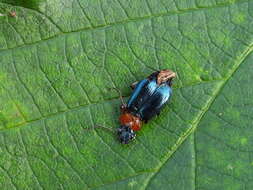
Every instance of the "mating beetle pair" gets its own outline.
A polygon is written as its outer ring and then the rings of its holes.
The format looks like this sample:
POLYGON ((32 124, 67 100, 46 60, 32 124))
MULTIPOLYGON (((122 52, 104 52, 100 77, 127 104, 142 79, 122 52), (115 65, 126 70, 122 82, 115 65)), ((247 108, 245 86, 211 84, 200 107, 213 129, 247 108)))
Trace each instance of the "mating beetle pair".
POLYGON ((171 87, 173 78, 177 75, 171 70, 162 70, 153 73, 145 79, 144 79, 139 82, 132 84, 133 92, 126 104, 122 100, 121 111, 121 115, 119 119, 121 124, 117 131, 120 142, 124 144, 128 144, 132 140, 134 139, 136 135, 135 132, 141 129, 142 122, 147 123, 153 116, 158 115, 163 107, 169 99, 171 95, 172 91, 171 87))

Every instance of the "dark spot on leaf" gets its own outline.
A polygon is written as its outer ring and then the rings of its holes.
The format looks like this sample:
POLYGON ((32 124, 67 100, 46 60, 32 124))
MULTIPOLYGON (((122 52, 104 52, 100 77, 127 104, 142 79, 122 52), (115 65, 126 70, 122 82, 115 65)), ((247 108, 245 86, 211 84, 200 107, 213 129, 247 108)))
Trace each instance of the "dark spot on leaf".
POLYGON ((41 3, 45 2, 45 0, 3 0, 4 3, 13 5, 14 6, 19 6, 31 9, 39 10, 39 5, 40 7, 41 3))

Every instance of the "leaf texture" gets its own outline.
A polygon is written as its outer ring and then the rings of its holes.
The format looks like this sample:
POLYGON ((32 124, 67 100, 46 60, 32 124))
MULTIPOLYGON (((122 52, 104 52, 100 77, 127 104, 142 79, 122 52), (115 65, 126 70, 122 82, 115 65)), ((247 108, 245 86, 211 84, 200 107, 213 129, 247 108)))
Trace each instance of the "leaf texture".
POLYGON ((252 156, 252 98, 253 92, 251 82, 253 78, 252 56, 253 42, 253 1, 231 1, 227 0, 207 1, 202 0, 188 1, 153 0, 137 1, 90 1, 71 1, 47 0, 23 2, 0 0, 0 12, 16 11, 18 17, 0 16, 0 154, 0 189, 141 189, 202 189, 252 189, 253 165, 252 156), (117 93, 107 89, 114 87, 118 87, 126 98, 131 94, 130 84, 147 76, 155 69, 169 68, 177 72, 178 77, 175 81, 173 97, 170 104, 163 111, 160 116, 154 119, 139 132, 136 141, 128 146, 123 146, 116 140, 115 135, 103 129, 92 129, 98 124, 117 129, 120 102, 117 93))

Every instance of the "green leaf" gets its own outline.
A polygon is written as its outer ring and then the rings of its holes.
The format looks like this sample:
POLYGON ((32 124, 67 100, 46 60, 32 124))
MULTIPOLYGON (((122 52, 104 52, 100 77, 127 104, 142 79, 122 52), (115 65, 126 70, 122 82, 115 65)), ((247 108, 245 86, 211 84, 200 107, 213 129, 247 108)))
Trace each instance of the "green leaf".
POLYGON ((218 189, 231 190, 252 189, 253 168, 252 131, 253 92, 251 82, 253 78, 253 21, 253 1, 240 0, 194 1, 184 0, 178 1, 166 0, 116 1, 74 0, 70 1, 49 0, 32 1, 0 0, 0 46, 0 189, 161 189, 218 189), (120 101, 117 93, 107 90, 112 87, 118 87, 127 98, 131 93, 130 84, 147 76, 155 69, 169 68, 177 72, 178 77, 173 85, 174 93, 170 104, 162 111, 161 115, 150 122, 138 133, 136 141, 126 146, 120 144, 112 133, 101 128, 92 129, 98 124, 114 129, 119 125, 118 121, 120 101), (12 18, 9 13, 14 11, 18 15, 12 18))

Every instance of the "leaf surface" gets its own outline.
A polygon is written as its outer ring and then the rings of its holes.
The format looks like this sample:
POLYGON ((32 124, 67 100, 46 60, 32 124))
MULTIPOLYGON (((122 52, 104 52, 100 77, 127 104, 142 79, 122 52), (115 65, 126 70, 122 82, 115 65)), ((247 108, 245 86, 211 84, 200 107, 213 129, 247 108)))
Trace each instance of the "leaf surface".
POLYGON ((0 185, 1 189, 161 189, 252 189, 252 135, 251 131, 252 121, 252 77, 253 5, 253 1, 182 1, 178 2, 170 1, 80 1, 76 0, 68 1, 31 1, 24 3, 14 0, 10 1, 0 0, 1 13, 16 12, 18 17, 0 16, 0 131, 0 185), (107 90, 112 87, 118 87, 126 98, 131 94, 130 84, 147 76, 155 69, 169 68, 177 72, 178 77, 175 81, 173 97, 170 104, 163 111, 160 116, 154 119, 139 132, 136 141, 128 146, 121 146, 111 132, 101 129, 92 129, 97 123, 114 129, 118 126, 119 107, 120 103, 117 93, 107 90))

